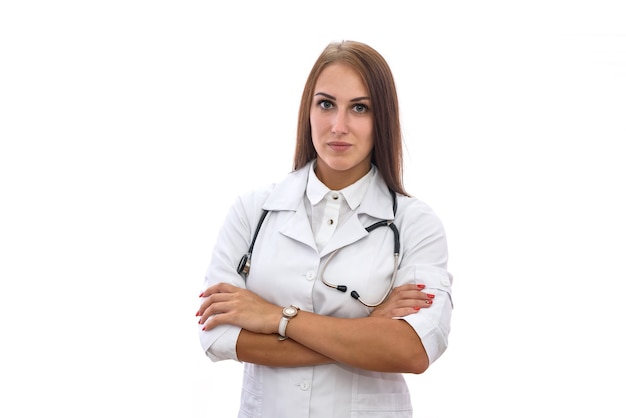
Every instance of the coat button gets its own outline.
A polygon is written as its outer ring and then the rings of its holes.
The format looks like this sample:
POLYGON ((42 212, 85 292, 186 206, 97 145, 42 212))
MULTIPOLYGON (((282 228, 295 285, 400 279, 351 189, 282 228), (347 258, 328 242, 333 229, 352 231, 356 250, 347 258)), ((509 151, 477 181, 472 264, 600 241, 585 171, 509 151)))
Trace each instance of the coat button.
POLYGON ((302 391, 306 391, 309 390, 310 386, 310 384, 308 382, 304 381, 300 383, 299 386, 302 391))
POLYGON ((307 280, 311 281, 315 279, 315 272, 311 271, 310 271, 306 273, 305 276, 307 280))

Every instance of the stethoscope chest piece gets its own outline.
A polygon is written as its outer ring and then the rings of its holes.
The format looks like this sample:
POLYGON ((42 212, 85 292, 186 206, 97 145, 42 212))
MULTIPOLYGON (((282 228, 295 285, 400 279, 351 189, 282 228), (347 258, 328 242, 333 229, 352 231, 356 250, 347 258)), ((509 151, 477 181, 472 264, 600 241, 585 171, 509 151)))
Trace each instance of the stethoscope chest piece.
POLYGON ((251 264, 251 259, 253 248, 263 222, 269 211, 264 209, 259 220, 252 240, 247 253, 243 255, 240 261, 238 266, 237 271, 245 281, 248 277, 251 264))
POLYGON ((251 253, 246 253, 241 259, 238 266, 237 271, 244 279, 247 279, 249 272, 251 264, 251 253))

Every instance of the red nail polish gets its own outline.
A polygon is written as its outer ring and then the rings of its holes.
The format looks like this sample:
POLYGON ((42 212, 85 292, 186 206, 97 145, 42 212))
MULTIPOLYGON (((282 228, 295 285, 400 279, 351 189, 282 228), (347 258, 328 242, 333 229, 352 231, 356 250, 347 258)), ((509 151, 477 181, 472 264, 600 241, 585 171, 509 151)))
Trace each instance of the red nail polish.
POLYGON ((425 285, 423 284, 417 284, 417 288, 420 289, 420 290, 425 288, 425 285))
POLYGON ((423 301, 427 304, 432 304, 432 301, 431 300, 430 300, 423 301))
POLYGON ((204 296, 204 292, 202 292, 199 296, 199 297, 203 297, 204 296))
POLYGON ((413 308, 415 311, 419 311, 421 308, 416 306, 413 308))
POLYGON ((434 298, 436 296, 433 294, 428 294, 426 295, 430 298, 434 298))

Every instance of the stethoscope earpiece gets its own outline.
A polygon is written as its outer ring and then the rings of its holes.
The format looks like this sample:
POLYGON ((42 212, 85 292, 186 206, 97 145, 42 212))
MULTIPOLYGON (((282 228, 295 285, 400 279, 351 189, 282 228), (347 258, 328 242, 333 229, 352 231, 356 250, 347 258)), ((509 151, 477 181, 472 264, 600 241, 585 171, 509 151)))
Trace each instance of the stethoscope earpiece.
MULTIPOLYGON (((362 300, 358 292, 354 290, 350 293, 351 297, 368 307, 372 308, 382 304, 391 292, 395 283, 399 263, 400 241, 399 232, 392 220, 384 220, 375 223, 366 228, 368 234, 379 227, 386 226, 392 230, 394 237, 394 265, 389 285, 382 299, 375 303, 369 303, 362 300)), ((249 248, 247 253, 243 255, 239 263, 237 271, 245 281, 248 277, 251 263, 251 257, 255 242, 263 222, 269 211, 270 210, 263 210, 261 217, 258 223, 249 248)), ((329 287, 345 293, 348 289, 346 285, 335 285, 325 280, 324 273, 329 262, 338 252, 340 248, 335 250, 330 254, 322 267, 319 275, 322 283, 329 287)), ((393 190, 389 189, 393 202, 393 213, 395 218, 397 207, 397 201, 396 194, 393 190)))

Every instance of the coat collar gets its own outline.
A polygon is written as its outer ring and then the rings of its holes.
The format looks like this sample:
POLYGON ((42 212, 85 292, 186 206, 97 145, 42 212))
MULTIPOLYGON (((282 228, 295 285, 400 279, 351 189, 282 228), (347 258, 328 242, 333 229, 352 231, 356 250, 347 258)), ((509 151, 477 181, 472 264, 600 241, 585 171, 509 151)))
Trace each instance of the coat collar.
MULTIPOLYGON (((288 174, 286 178, 281 182, 277 184, 263 206, 263 209, 274 211, 297 211, 305 197, 305 193, 310 167, 313 163, 313 160, 305 166, 288 174)), ((391 220, 394 218, 392 206, 393 202, 389 191, 378 169, 375 174, 366 192, 360 205, 356 210, 356 214, 365 214, 381 220, 391 220)))

